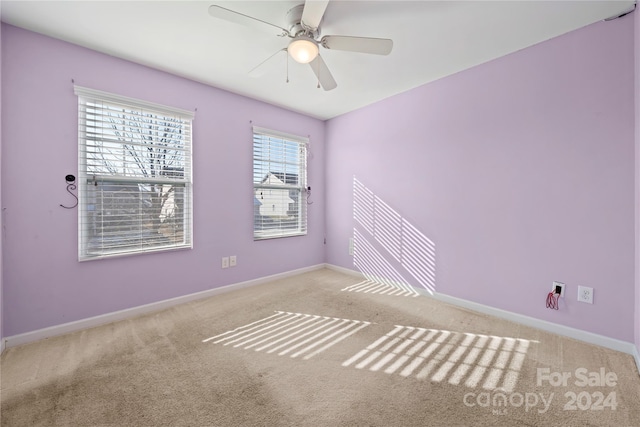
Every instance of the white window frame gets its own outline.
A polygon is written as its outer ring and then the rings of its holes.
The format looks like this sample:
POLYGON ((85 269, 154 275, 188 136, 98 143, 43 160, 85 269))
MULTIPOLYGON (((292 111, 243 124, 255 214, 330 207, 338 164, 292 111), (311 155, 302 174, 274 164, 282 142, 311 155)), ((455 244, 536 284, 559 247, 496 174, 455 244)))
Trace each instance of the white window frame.
POLYGON ((192 129, 193 112, 82 87, 75 86, 74 91, 78 98, 79 175, 78 180, 78 258, 83 261, 135 254, 192 248, 193 224, 192 193, 192 129), (116 200, 122 194, 122 201, 116 200))
POLYGON ((253 126, 253 201, 254 211, 253 220, 254 240, 258 240, 307 235, 307 158, 309 138, 253 126), (278 212, 271 215, 266 215, 267 211, 278 212), (297 156, 292 154, 295 146, 297 156), (263 204, 265 210, 261 211, 263 204), (288 154, 283 154, 285 150, 288 154))

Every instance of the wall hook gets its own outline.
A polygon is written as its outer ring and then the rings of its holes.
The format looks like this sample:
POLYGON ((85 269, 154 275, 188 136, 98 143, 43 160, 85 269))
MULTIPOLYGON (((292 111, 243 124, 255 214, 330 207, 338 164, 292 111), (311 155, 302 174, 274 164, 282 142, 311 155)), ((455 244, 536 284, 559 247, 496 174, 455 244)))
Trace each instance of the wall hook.
POLYGON ((59 205, 62 207, 66 209, 71 209, 75 208, 78 204, 78 198, 72 191, 72 190, 76 190, 77 186, 75 184, 76 179, 75 176, 70 174, 71 175, 66 175, 65 179, 67 184, 67 191, 76 199, 76 203, 72 206, 68 207, 61 204, 59 205))

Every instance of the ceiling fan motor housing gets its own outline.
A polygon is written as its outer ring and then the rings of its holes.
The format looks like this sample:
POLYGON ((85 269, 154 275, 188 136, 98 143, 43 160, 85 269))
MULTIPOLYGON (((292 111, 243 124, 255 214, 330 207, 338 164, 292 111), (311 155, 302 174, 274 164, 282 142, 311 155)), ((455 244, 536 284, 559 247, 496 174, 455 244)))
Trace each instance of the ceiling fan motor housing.
POLYGON ((317 38, 320 33, 320 29, 318 28, 314 30, 303 26, 302 21, 302 16, 304 8, 304 4, 300 4, 288 10, 286 17, 287 28, 289 29, 289 33, 292 37, 296 37, 303 34, 313 39, 317 38))

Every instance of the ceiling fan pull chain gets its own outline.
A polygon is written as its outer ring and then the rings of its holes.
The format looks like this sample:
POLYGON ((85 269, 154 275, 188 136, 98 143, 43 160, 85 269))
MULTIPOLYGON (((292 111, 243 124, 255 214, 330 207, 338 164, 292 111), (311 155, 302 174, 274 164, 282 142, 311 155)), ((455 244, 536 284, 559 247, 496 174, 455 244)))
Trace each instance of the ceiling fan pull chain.
POLYGON ((288 51, 286 57, 287 57, 286 62, 286 83, 289 83, 289 58, 288 51))
MULTIPOLYGON (((320 87, 320 61, 317 61, 317 81, 317 89, 321 88, 320 87)), ((318 56, 320 56, 319 54, 318 56)))

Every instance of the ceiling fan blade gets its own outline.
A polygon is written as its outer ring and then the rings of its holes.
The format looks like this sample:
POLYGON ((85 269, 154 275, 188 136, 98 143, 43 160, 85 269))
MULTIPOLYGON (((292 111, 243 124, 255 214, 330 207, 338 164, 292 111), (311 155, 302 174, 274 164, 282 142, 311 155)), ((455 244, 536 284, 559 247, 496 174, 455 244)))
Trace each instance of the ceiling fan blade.
POLYGON ((287 30, 278 26, 256 18, 215 5, 211 5, 208 10, 211 16, 230 22, 267 32, 274 33, 279 36, 284 35, 289 35, 287 30))
POLYGON ((330 0, 307 0, 305 3, 301 19, 303 26, 304 26, 310 29, 315 30, 319 27, 327 6, 330 0))
POLYGON ((328 49, 348 51, 381 55, 388 55, 391 51, 393 47, 393 42, 391 39, 373 38, 362 37, 342 36, 324 36, 320 42, 322 46, 328 49))
POLYGON ((282 52, 286 52, 287 48, 284 48, 277 51, 259 64, 249 71, 249 75, 255 78, 260 77, 266 73, 271 67, 268 67, 264 66, 264 65, 277 55, 282 52))
POLYGON ((309 63, 320 84, 326 92, 336 88, 337 84, 328 68, 326 64, 320 55, 317 55, 315 59, 309 63))

